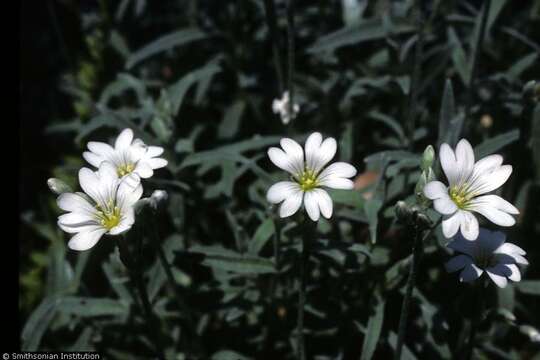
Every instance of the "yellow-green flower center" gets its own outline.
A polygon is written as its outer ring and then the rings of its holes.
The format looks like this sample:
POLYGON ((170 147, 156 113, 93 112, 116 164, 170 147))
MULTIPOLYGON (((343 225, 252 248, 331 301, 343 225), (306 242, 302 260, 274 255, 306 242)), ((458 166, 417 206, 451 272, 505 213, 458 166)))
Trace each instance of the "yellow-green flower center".
POLYGON ((120 165, 117 168, 117 172, 120 178, 124 176, 131 173, 135 168, 135 164, 131 163, 128 163, 120 165))
POLYGON ((98 205, 96 205, 96 209, 98 210, 97 215, 98 220, 105 229, 110 230, 115 227, 120 223, 121 218, 120 209, 116 206, 109 206, 105 209, 98 205))
POLYGON ((467 206, 471 198, 470 194, 467 193, 463 188, 453 187, 449 189, 449 195, 452 200, 457 206, 458 208, 462 209, 466 209, 467 206))
POLYGON ((301 188, 304 192, 309 191, 319 186, 317 179, 316 173, 313 171, 309 170, 305 170, 300 176, 298 180, 298 182, 301 188))

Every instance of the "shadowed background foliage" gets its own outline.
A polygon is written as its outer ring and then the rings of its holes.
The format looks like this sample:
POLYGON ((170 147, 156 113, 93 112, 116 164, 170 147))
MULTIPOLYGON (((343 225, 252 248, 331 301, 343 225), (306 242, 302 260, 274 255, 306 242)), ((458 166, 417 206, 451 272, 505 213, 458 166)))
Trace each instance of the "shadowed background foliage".
MULTIPOLYGON (((531 328, 539 328, 540 250, 540 112, 539 101, 540 1, 419 1, 419 12, 414 1, 294 1, 294 68, 290 80, 287 22, 288 1, 99 0, 93 1, 22 1, 21 90, 21 152, 20 304, 24 350, 98 350, 112 358, 147 358, 154 355, 153 335, 136 301, 113 238, 104 238, 91 250, 80 254, 66 248, 68 237, 55 226, 60 212, 45 180, 54 176, 77 188, 77 171, 84 163, 81 154, 88 141, 110 141, 127 126, 148 144, 163 146, 170 165, 145 183, 145 195, 158 188, 169 191, 168 206, 154 219, 160 239, 139 238, 147 286, 158 321, 159 341, 168 359, 294 359, 298 279, 297 257, 304 232, 302 214, 283 220, 269 207, 264 194, 272 182, 286 179, 267 159, 266 150, 287 135, 301 142, 314 130, 339 140, 338 160, 351 162, 359 171, 354 192, 333 191, 334 218, 319 222, 309 262, 305 327, 308 359, 387 359, 393 352, 412 239, 407 229, 395 221, 393 206, 400 199, 412 204, 423 148, 468 137, 478 157, 500 152, 515 171, 500 193, 521 210, 517 225, 506 231, 509 240, 527 250, 530 264, 523 272, 524 280, 501 290, 490 286, 484 294, 490 310, 480 327, 477 354, 490 359, 540 359, 540 343, 531 341, 531 328), (285 127, 272 110, 272 99, 280 97, 289 80, 294 84, 294 99, 301 105, 300 115, 285 127), (156 243, 162 245, 174 274, 171 282, 157 257, 156 243), (423 51, 419 63, 415 58, 419 27, 423 51), (484 37, 481 30, 482 9, 489 4, 484 37), (410 113, 411 90, 417 93, 416 108, 410 113), (411 81, 415 62, 419 65, 418 82, 411 81)), ((472 310, 472 289, 443 271, 450 254, 439 229, 426 243, 409 324, 404 358, 456 358, 463 349, 472 310)))

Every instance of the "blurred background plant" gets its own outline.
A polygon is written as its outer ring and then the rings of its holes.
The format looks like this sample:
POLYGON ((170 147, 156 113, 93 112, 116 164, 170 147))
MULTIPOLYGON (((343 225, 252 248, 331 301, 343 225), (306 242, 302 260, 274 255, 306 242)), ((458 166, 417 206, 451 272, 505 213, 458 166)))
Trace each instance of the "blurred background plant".
MULTIPOLYGON (((22 4, 21 145, 20 310, 24 324, 21 335, 24 350, 98 350, 113 358, 146 358, 153 355, 146 324, 131 295, 126 269, 122 266, 114 242, 105 240, 88 252, 76 253, 66 249, 67 237, 55 226, 58 209, 45 181, 56 176, 77 190, 76 172, 83 164, 81 154, 88 140, 105 141, 113 139, 121 129, 129 127, 148 144, 163 146, 170 165, 148 181, 147 196, 157 187, 169 193, 167 208, 155 221, 175 283, 170 284, 151 241, 143 242, 146 284, 163 333, 167 358, 257 359, 294 359, 298 280, 295 260, 302 236, 301 219, 279 220, 265 199, 266 189, 281 177, 266 158, 266 149, 287 134, 301 142, 313 130, 338 139, 338 159, 352 163, 359 171, 354 192, 331 191, 336 210, 332 221, 320 220, 310 262, 305 327, 308 358, 326 359, 389 358, 394 348, 412 241, 406 227, 394 220, 394 204, 400 199, 413 206, 418 178, 428 176, 420 166, 426 145, 452 144, 465 135, 474 147, 477 158, 498 151, 515 170, 501 192, 521 210, 517 225, 507 231, 508 239, 526 250, 531 265, 525 269, 523 281, 502 289, 487 288, 485 296, 491 310, 480 326, 478 354, 491 359, 539 358, 540 234, 540 71, 540 1, 419 1, 422 23, 416 23, 415 2, 378 0, 294 1, 294 102, 300 103, 300 114, 286 126, 272 110, 273 99, 281 98, 288 74, 287 1, 149 1, 143 0, 49 1, 22 4), (419 79, 412 81, 419 25, 422 42, 419 79), (488 7, 484 36, 480 36, 483 7, 488 7), (410 95, 415 91, 417 106, 408 117, 410 95), (272 41, 268 25, 276 23, 272 41)), ((456 276, 444 272, 443 263, 450 257, 439 229, 425 245, 403 358, 454 358, 465 342, 472 311, 469 285, 460 284, 456 276)))

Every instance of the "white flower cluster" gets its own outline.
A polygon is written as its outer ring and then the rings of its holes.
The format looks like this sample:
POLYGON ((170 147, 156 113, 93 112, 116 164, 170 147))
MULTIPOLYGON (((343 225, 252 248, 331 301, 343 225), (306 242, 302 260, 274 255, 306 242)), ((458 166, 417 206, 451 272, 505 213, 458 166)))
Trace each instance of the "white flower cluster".
POLYGON ((285 91, 283 94, 281 99, 274 99, 272 105, 272 109, 275 114, 279 114, 281 118, 283 124, 286 125, 291 121, 289 120, 296 118, 296 117, 300 110, 300 106, 295 102, 292 107, 292 112, 291 114, 290 101, 290 96, 288 91, 285 91))
POLYGON ((460 281, 469 282, 479 278, 484 271, 498 287, 505 287, 508 279, 518 282, 521 278, 517 264, 528 264, 524 257, 525 251, 515 245, 505 242, 505 235, 500 232, 494 232, 481 228, 475 213, 481 214, 487 219, 497 225, 506 227, 514 225, 516 221, 512 215, 518 215, 520 210, 498 195, 488 194, 502 186, 508 179, 512 171, 511 165, 502 165, 503 159, 499 154, 490 155, 476 162, 472 146, 465 138, 458 142, 454 152, 447 143, 441 144, 439 156, 441 165, 448 181, 448 186, 440 181, 431 181, 426 184, 423 191, 425 196, 432 201, 434 209, 442 215, 442 231, 446 238, 455 238, 447 247, 461 253, 445 265, 450 273, 461 269, 460 281))
POLYGON ((141 198, 143 191, 140 178, 151 178, 155 169, 167 166, 167 160, 158 157, 163 153, 163 148, 154 146, 146 146, 142 140, 133 138, 133 131, 125 128, 116 139, 114 148, 108 144, 100 142, 88 142, 88 151, 82 155, 97 171, 84 167, 79 170, 79 184, 84 192, 63 192, 57 199, 58 206, 68 213, 58 216, 58 226, 67 233, 75 234, 68 243, 69 248, 80 251, 92 248, 104 234, 117 235, 125 232, 130 229, 135 220, 134 205, 141 198))

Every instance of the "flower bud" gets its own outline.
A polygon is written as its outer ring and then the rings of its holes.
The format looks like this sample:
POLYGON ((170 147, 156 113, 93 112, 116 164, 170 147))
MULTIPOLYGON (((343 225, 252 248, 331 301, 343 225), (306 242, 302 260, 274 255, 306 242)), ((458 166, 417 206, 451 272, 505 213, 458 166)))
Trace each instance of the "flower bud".
POLYGON ((519 328, 520 332, 525 335, 528 336, 531 342, 538 343, 540 342, 540 332, 535 328, 529 325, 520 325, 519 328))
POLYGON ((57 195, 61 195, 62 193, 66 193, 73 192, 73 191, 69 185, 68 185, 63 181, 59 179, 55 178, 50 178, 47 180, 47 184, 50 190, 57 195))
POLYGON ((168 193, 164 190, 155 190, 151 195, 149 204, 153 209, 157 211, 157 210, 162 208, 166 205, 168 198, 168 193))
POLYGON ((421 164, 421 168, 424 172, 431 168, 432 165, 434 160, 435 154, 435 153, 434 149, 432 145, 428 145, 424 151, 423 154, 421 164))

